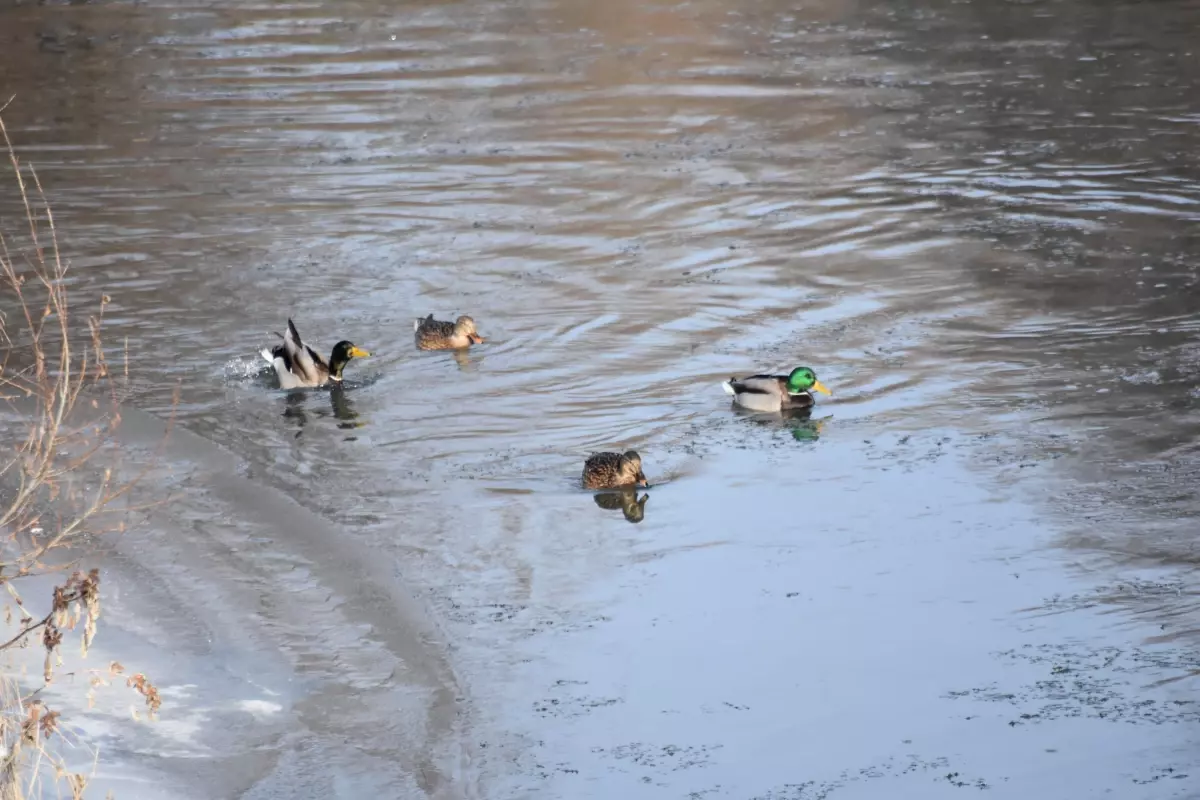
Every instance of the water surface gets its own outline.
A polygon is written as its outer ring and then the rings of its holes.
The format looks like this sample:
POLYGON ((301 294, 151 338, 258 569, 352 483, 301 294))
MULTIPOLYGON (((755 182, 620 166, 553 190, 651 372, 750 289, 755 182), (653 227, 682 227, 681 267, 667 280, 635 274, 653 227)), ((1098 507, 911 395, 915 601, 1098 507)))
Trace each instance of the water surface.
POLYGON ((590 4, 564 0, 397 4, 343 3, 20 5, 0 10, 0 74, 17 95, 5 121, 47 185, 82 296, 112 295, 108 332, 132 357, 128 446, 147 455, 173 405, 181 432, 141 490, 173 497, 115 545, 112 650, 150 665, 169 695, 161 724, 131 732, 95 711, 88 722, 109 741, 105 780, 136 764, 143 796, 342 797, 950 797, 985 788, 999 797, 1186 797, 1196 773, 1194 546, 1196 406, 1197 65, 1193 3, 1010 2, 590 4), (270 388, 254 355, 290 317, 322 350, 347 337, 376 355, 351 366, 348 391, 289 397, 270 388), (737 415, 718 386, 728 375, 811 364, 834 393, 808 422, 737 415), (588 451, 637 447, 653 484, 644 506, 596 501, 575 483, 588 451), (416 352, 411 319, 472 313, 489 343, 460 354, 416 352))

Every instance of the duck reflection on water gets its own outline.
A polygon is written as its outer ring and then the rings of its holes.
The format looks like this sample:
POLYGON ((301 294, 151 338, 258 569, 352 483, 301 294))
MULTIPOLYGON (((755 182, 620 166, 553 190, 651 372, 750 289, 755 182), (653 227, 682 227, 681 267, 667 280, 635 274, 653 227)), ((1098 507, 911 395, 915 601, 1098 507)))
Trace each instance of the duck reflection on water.
POLYGON ((807 415, 800 417, 796 415, 790 419, 788 414, 784 414, 784 424, 790 431, 793 438, 799 442, 814 442, 819 439, 823 429, 830 417, 825 417, 814 420, 807 415))
POLYGON ((282 416, 296 423, 298 429, 296 435, 297 439, 309 421, 310 413, 318 418, 332 417, 337 420, 337 428, 349 430, 365 426, 365 422, 359 420, 359 414, 354 408, 353 402, 345 387, 337 385, 331 387, 326 391, 292 391, 286 395, 285 406, 282 416), (315 397, 321 394, 327 394, 330 405, 329 409, 322 408, 310 409, 307 406, 310 397, 315 397))
POLYGON ((594 502, 601 508, 608 510, 621 510, 626 520, 631 523, 640 523, 645 517, 645 505, 649 498, 649 493, 642 494, 639 499, 637 491, 631 488, 627 489, 600 492, 594 495, 594 502))
POLYGON ((811 419, 812 407, 807 408, 789 409, 770 413, 756 412, 739 408, 735 409, 739 415, 756 424, 766 426, 782 426, 790 432, 794 440, 801 442, 813 442, 817 441, 828 422, 832 419, 832 414, 816 419, 811 419))

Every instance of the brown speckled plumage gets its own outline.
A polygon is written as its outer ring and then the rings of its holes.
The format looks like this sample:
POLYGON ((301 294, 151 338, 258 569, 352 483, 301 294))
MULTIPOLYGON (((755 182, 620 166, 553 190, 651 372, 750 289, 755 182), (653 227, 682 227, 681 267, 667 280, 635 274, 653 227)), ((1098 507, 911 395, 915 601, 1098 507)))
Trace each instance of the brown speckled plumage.
POLYGON ((470 316, 464 315, 460 316, 453 322, 435 320, 431 313, 427 318, 415 320, 414 325, 416 344, 418 348, 424 350, 468 348, 471 344, 481 343, 486 340, 477 333, 474 320, 470 316))
POLYGON ((582 478, 584 489, 603 489, 623 487, 635 485, 642 486, 648 485, 643 471, 640 456, 636 451, 630 450, 624 453, 604 452, 591 455, 585 462, 582 478))

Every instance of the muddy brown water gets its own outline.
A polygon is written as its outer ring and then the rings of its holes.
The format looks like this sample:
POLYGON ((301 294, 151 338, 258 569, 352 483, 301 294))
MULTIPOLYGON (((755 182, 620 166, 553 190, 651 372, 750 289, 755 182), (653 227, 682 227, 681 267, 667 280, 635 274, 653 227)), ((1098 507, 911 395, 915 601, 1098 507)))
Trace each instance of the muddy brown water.
MULTIPOLYGON (((1200 7, 1188 2, 590 3, 562 0, 437 3, 151 3, 7 4, 0 10, 0 91, 17 96, 4 116, 24 158, 39 165, 82 297, 110 294, 109 341, 127 343, 134 367, 123 438, 130 462, 155 461, 141 491, 171 501, 143 515, 105 557, 107 622, 97 647, 155 676, 167 701, 159 723, 135 726, 118 699, 72 717, 102 747, 97 783, 127 797, 731 798, 765 800, 900 797, 1200 797, 1200 659, 1195 532, 1200 357, 1198 291, 1200 7), (291 316, 322 350, 347 337, 375 355, 351 366, 348 391, 287 397, 271 387, 254 355, 291 316), (718 384, 731 374, 811 364, 834 393, 808 421, 735 414, 718 384), (591 449, 637 447, 651 481, 646 502, 579 491, 578 468, 591 449), (472 313, 489 343, 460 354, 415 351, 412 318, 472 313), (152 455, 179 385, 178 428, 157 460, 152 455)), ((16 221, 11 185, 0 196, 5 229, 16 221)))

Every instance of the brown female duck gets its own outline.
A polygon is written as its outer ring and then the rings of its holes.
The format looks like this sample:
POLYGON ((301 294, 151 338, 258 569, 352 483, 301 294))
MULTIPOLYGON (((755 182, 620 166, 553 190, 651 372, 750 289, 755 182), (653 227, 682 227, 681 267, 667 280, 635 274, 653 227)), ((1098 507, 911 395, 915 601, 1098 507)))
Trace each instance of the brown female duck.
POLYGON ((414 320, 415 337, 417 348, 424 350, 451 349, 465 348, 486 341, 477 332, 474 320, 470 316, 464 315, 458 317, 455 322, 439 321, 430 314, 427 318, 414 320))
POLYGON ((647 486, 647 479, 643 472, 640 455, 633 449, 624 453, 604 452, 593 454, 585 462, 582 477, 583 486, 587 489, 608 489, 631 486, 647 486))

